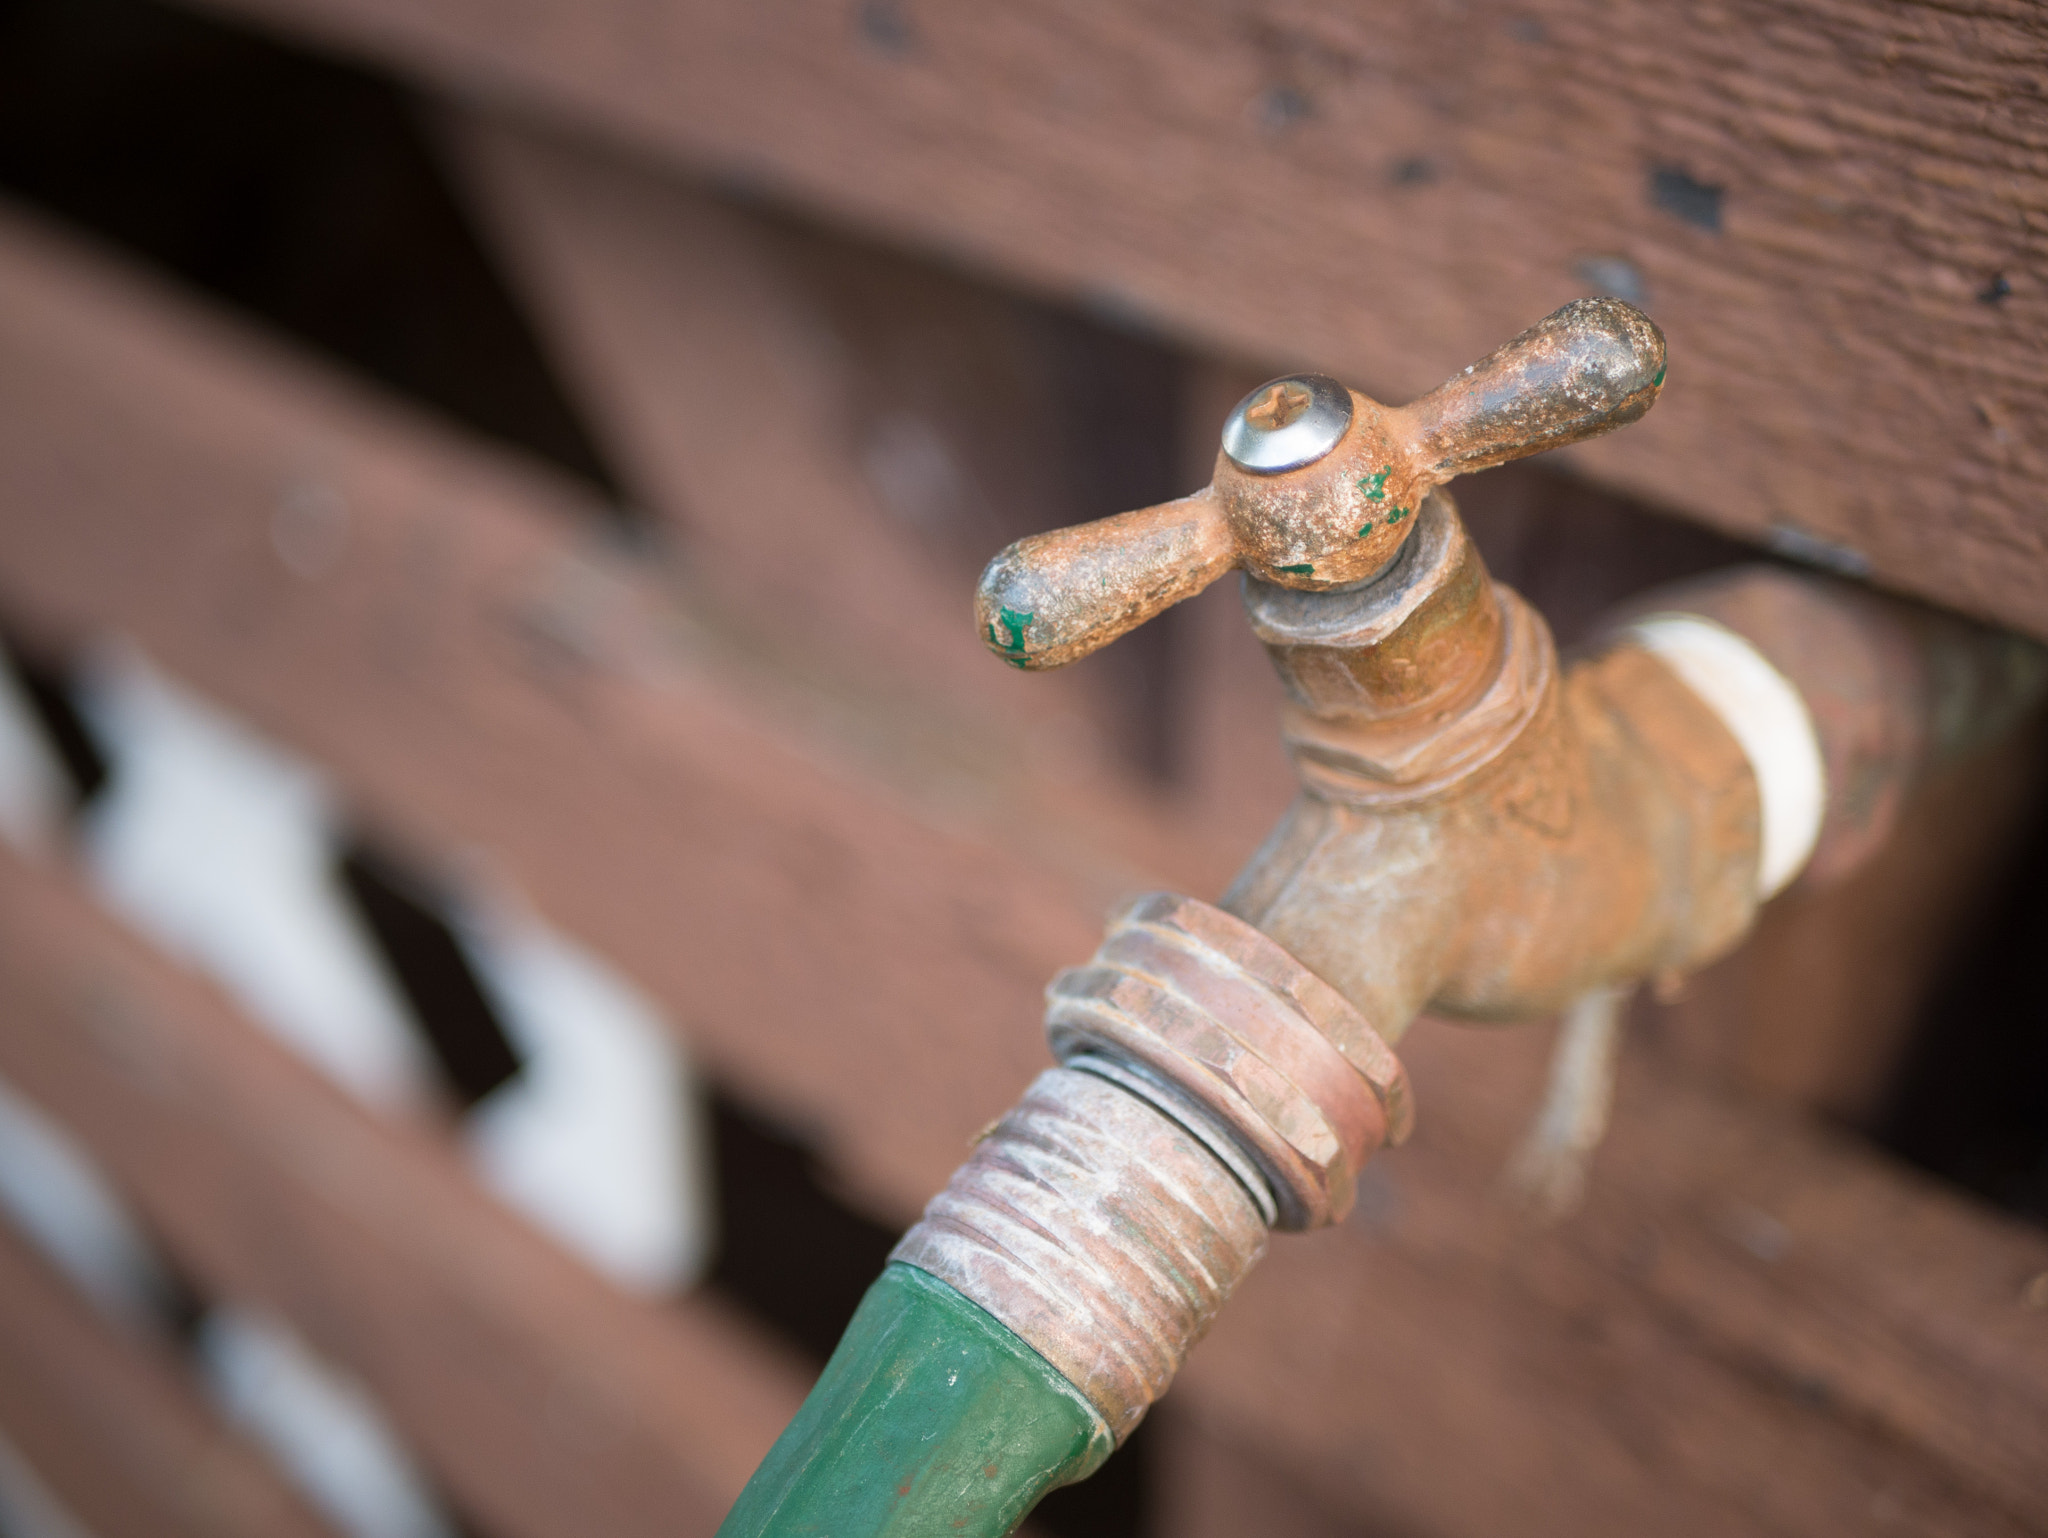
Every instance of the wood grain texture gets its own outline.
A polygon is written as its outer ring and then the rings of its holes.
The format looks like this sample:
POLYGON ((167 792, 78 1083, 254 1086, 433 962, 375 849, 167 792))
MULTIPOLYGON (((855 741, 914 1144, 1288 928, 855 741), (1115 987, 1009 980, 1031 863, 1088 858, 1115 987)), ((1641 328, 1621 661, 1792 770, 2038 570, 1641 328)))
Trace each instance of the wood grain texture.
POLYGON ((594 1531, 640 1534, 709 1533, 802 1396, 802 1372, 714 1302, 667 1305, 625 1297, 486 1197, 440 1138, 378 1122, 229 1010, 217 996, 112 927, 60 873, 31 871, 9 855, 0 864, 0 1070, 75 1133, 181 1265, 213 1297, 288 1318, 318 1350, 361 1378, 435 1477, 485 1530, 517 1538, 594 1531))
POLYGON ((314 1516, 259 1452, 226 1426, 199 1397, 187 1374, 164 1343, 123 1330, 99 1315, 10 1230, 0 1226, 0 1432, 69 1511, 98 1538, 332 1538, 332 1530, 314 1516))
POLYGON ((1426 1022, 1403 1040, 1421 1111, 1413 1143, 1373 1166, 1356 1216, 1326 1242, 1276 1246, 1188 1365, 1178 1403, 1206 1429, 1296 1480, 1302 1501, 1353 1514, 1369 1532, 1566 1532, 1577 1519, 1604 1531, 1665 1533, 2038 1532, 2048 1523, 2048 1455, 2035 1432, 2048 1410, 2048 1334, 2022 1293, 2048 1263, 2048 1236, 1992 1219, 1842 1139, 1679 1082, 1642 1051, 1626 1061, 1612 1129, 1595 1161, 1588 1207, 1557 1230, 1532 1230, 1488 1199, 1540 1084, 1542 1040, 1426 1022), (1453 1425, 1469 1462, 1448 1454, 1441 1437, 1453 1425))
MULTIPOLYGON (((817 679, 821 696, 886 692, 900 697, 878 746, 898 759, 969 752, 1031 766, 1007 796, 1057 781, 1065 811, 1083 784, 1127 830, 1156 820, 1161 787, 1131 772, 1143 754, 1132 723, 1149 715, 1142 664, 1158 652, 1127 648, 1039 680, 991 668, 971 619, 974 584, 989 556, 1016 537, 1122 509, 1088 464, 1072 419, 1084 411, 1074 377, 1112 361, 1076 346, 1081 327, 1008 294, 932 266, 738 207, 662 170, 502 116, 444 111, 440 122, 450 164, 629 492, 674 544, 696 604, 715 607, 787 670, 817 679), (899 728, 913 700, 943 701, 948 721, 912 743, 899 728)), ((1226 883, 1247 840, 1214 838, 1207 885, 1226 883)), ((1174 403, 1162 389, 1122 407, 1125 419, 1174 403)), ((1181 819, 1172 832, 1191 859, 1187 830, 1206 825, 1181 819)), ((1186 487, 1207 481, 1214 442, 1186 487)), ((1087 382, 1091 394, 1115 394, 1115 379, 1087 382)), ((1187 489, 1174 479, 1140 497, 1187 489)), ((858 721, 841 720, 841 736, 860 736, 858 721)))
POLYGON ((2048 735, 2037 725, 1987 753, 1943 768, 1907 801, 1897 827, 1869 863, 1835 884, 1800 881, 1763 913, 1756 932, 1739 952, 1689 979, 1681 995, 1664 1005, 1645 1000, 1640 1012, 1668 1050, 1700 1079, 1716 1080, 1807 1107, 1852 1127, 1877 1122, 1931 995, 1963 945, 1990 917, 1998 893, 2007 886, 2048 768, 2048 735))
MULTIPOLYGON (((1019 815, 1004 837, 944 828, 945 807, 853 770, 832 739, 777 713, 769 684, 700 648, 653 570, 591 564, 563 493, 537 471, 452 439, 13 219, 0 232, 0 499, 0 610, 49 638, 126 630, 175 671, 330 766, 350 795, 422 851, 486 862, 658 995, 715 1073, 814 1133, 846 1187, 895 1222, 909 1217, 1044 1059, 1036 1025, 1042 981, 1093 947, 1111 855, 1083 862, 1051 826, 1019 815), (267 533, 281 484, 311 466, 347 497, 349 541, 330 571, 302 578, 279 561, 267 533)), ((1422 1124, 1344 1230, 1277 1245, 1168 1401, 1330 1510, 1395 1530, 1447 1533, 1856 1533, 1895 1517, 1900 1532, 2022 1532, 2048 1528, 2048 1455, 2032 1432, 2048 1413, 2048 1344, 2021 1291, 2048 1263, 2048 1242, 1791 1121, 1634 1070, 1584 1218, 1547 1238, 1504 1228, 1488 1193, 1541 1083, 1542 1034, 1427 1027, 1410 1037, 1422 1124)), ((247 1185, 231 1149, 181 1175, 128 1125, 150 1126, 126 1048, 102 1048, 97 1027, 52 1035, 73 1068, 21 1075, 168 1212, 247 1185)), ((335 1199, 318 1170, 398 1170, 396 1154, 342 1156, 319 1119, 249 1096, 312 1213, 335 1199)), ((402 1401, 410 1379, 320 1286, 321 1268, 355 1263, 338 1240, 306 1268, 314 1336, 402 1401)), ((521 1313, 492 1347, 609 1359, 557 1323, 521 1313)), ((675 1397, 647 1404, 627 1445, 691 1425, 684 1368, 651 1368, 675 1397)), ((362 1318, 411 1317, 406 1291, 369 1276, 362 1318)), ((454 1242, 411 1227, 372 1251, 381 1265, 454 1242)), ((289 1067, 241 1043, 232 1071, 281 1078, 289 1067)), ((501 1409, 465 1404, 508 1442, 528 1434, 501 1409)), ((62 955, 42 930, 17 956, 62 955)), ((468 1346, 438 1314, 429 1335, 468 1346)))
POLYGON ((1931 599, 2048 636, 2048 26, 2025 0, 1698 0, 1679 6, 1623 6, 1600 0, 1488 0, 1420 6, 1052 0, 995 9, 945 0, 793 1, 744 6, 605 0, 212 0, 208 3, 376 57, 460 93, 515 101, 899 240, 1273 365, 1324 367, 1384 400, 1411 399, 1572 296, 1610 288, 1643 300, 1671 339, 1672 375, 1664 402, 1645 424, 1571 456, 1585 472, 1750 538, 1774 539, 1931 599))
MULTIPOLYGON (((16 226, 0 266, 0 436, 13 514, 0 522, 0 607, 53 636, 121 629, 156 659, 337 774, 367 818, 400 842, 457 865, 475 859, 664 1000, 700 1044, 709 1069, 756 1106, 817 1132, 855 1188, 900 1193, 936 1185, 967 1141, 1043 1064, 1032 1023, 1052 963, 1089 955, 1108 904, 1146 879, 1113 842, 1090 839, 1086 804, 1024 864, 991 836, 1017 815, 1004 790, 957 764, 935 768, 918 798, 860 767, 841 739, 806 737, 805 701, 698 625, 661 582, 598 541, 581 497, 532 465, 481 451, 268 348, 251 336, 119 281, 75 247, 52 248, 16 226), (310 480, 347 504, 346 542, 332 568, 310 580, 293 575, 272 540, 281 501, 310 480), (968 1097, 930 1050, 963 1016, 988 1021, 984 1075, 968 1097), (852 1086, 881 1093, 888 1116, 813 1120, 852 1086)), ((920 703, 892 685, 893 697, 838 703, 884 733, 920 703)))

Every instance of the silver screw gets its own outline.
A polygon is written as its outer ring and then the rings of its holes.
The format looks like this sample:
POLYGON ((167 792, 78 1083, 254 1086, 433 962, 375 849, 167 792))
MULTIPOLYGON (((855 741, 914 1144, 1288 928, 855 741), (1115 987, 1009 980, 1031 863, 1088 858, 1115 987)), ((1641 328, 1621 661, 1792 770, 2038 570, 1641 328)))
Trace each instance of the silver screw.
POLYGON ((1349 392, 1337 381, 1321 374, 1303 374, 1279 378, 1255 389, 1234 408, 1223 429, 1222 446, 1225 453, 1241 470, 1269 474, 1297 468, 1321 459, 1341 441, 1350 426, 1353 412, 1349 392))

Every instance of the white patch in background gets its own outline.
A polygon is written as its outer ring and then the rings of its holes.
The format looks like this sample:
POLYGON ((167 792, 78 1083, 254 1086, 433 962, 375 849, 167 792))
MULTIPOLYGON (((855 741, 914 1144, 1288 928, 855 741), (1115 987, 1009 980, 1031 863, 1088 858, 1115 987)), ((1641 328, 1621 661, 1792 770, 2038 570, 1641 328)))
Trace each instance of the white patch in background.
POLYGON ((503 1199, 622 1285, 653 1293, 677 1290, 694 1281, 707 1257, 710 1216, 700 1115, 684 1050, 655 1007, 602 961, 502 902, 460 925, 463 945, 525 1067, 475 1107, 465 1129, 482 1176, 503 1199))
MULTIPOLYGON (((193 1347, 206 1386, 219 1409, 265 1448, 297 1488, 352 1538, 452 1538, 452 1529, 372 1401, 344 1375, 316 1358, 286 1330, 236 1308, 213 1308, 202 1321, 193 1347)), ((89 1156, 43 1114, 0 1081, 0 1210, 43 1256, 106 1314, 127 1325, 160 1329, 171 1284, 147 1240, 89 1156)), ((39 1479, 0 1440, 0 1534, 7 1538, 84 1538, 83 1531, 51 1500, 39 1479)))
POLYGON ((69 1512, 13 1444, 0 1435, 0 1534, 8 1538, 93 1538, 93 1534, 69 1512))
MULTIPOLYGON (((338 819, 330 793, 316 772, 165 679, 132 649, 107 654, 81 686, 81 707, 113 769, 83 828, 87 859, 106 902, 148 936, 222 982, 259 1023, 375 1109, 409 1108, 432 1102, 437 1074, 430 1049, 333 875, 338 819)), ((625 1286, 658 1294, 695 1280, 709 1249, 710 1204, 697 1105, 685 1052, 656 1009, 620 975, 507 900, 447 915, 524 1066, 469 1113, 465 1131, 480 1174, 501 1198, 591 1264, 625 1286)))
POLYGON ((60 1272, 104 1313, 126 1325, 147 1329, 159 1325, 171 1286, 149 1243, 87 1153, 52 1120, 4 1082, 0 1080, 0 1213, 60 1272))
POLYGON ((202 1321, 195 1348, 214 1399, 223 1412, 265 1447, 312 1504, 351 1538, 453 1538, 453 1528, 372 1400, 349 1377, 319 1358, 285 1327, 240 1309, 216 1308, 202 1321))
POLYGON ((168 951, 212 975, 267 1029, 361 1100, 383 1111, 418 1107, 431 1099, 432 1064, 332 875, 335 817, 331 795, 317 773, 175 685, 131 648, 105 652, 81 681, 80 709, 110 762, 110 779, 82 828, 85 860, 108 906, 168 951))
POLYGON ((10 670, 0 663, 0 836, 25 855, 40 856, 52 850, 60 841, 72 798, 70 778, 47 739, 39 717, 10 670))

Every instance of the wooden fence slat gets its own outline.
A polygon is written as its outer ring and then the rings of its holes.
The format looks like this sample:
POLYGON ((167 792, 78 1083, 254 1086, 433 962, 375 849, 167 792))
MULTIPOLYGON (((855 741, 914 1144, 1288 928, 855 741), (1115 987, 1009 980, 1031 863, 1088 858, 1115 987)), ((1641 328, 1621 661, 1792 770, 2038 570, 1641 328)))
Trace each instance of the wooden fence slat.
POLYGON ((466 97, 506 98, 1013 279, 1153 320, 1214 350, 1334 371, 1395 400, 1422 392, 1567 299, 1608 288, 1643 299, 1672 337, 1668 398, 1640 427, 1574 454, 1586 471, 1727 530, 1780 538, 1939 601, 2048 636, 2048 357, 2048 97, 2048 18, 2004 1, 1751 0, 1678 9, 1569 0, 1483 0, 1454 14, 1381 5, 1189 7, 1164 0, 1038 0, 1026 5, 719 5, 658 0, 476 0, 209 0, 216 7, 361 51, 466 97))
POLYGON ((331 1531, 309 1511, 259 1452, 223 1424, 200 1397, 166 1346, 123 1330, 99 1316, 10 1231, 0 1225, 0 1431, 70 1512, 98 1538, 322 1538, 331 1531))
POLYGON ((499 1207, 464 1172, 452 1147, 422 1130, 378 1122, 229 1010, 220 998, 113 928, 64 877, 0 856, 0 1071, 72 1129, 196 1282, 213 1297, 288 1318, 319 1351, 361 1377, 434 1475, 488 1531, 508 1538, 709 1532, 801 1397, 802 1372, 718 1305, 698 1298, 671 1305, 626 1297, 499 1207))
POLYGON ((1038 860, 1026 864, 974 829, 1009 813, 967 774, 940 781, 957 804, 919 805, 885 782, 827 761, 787 724, 771 678, 713 669, 685 610, 599 549, 586 503, 534 466, 484 452, 121 281, 81 252, 66 256, 11 221, 0 258, 0 451, 10 467, 0 539, 0 606, 56 637, 120 629, 168 667, 331 770, 394 840, 448 855, 479 848, 559 926, 590 943, 664 1001, 715 1073, 759 1105, 815 1128, 855 1187, 900 1201, 941 1181, 970 1135, 1008 1102, 1043 1060, 1031 1028, 1052 964, 1087 956, 1108 903, 1146 878, 1106 842, 1039 823, 1038 860), (285 567, 272 541, 278 508, 310 479, 347 504, 346 543, 332 570, 309 582, 285 567), (941 1049, 963 1014, 1026 1027, 991 1030, 969 1090, 941 1049))
MULTIPOLYGON (((748 675, 686 650, 687 615, 664 608, 657 572, 612 569, 569 626, 546 601, 580 566, 572 502, 540 473, 426 427, 12 219, 0 223, 0 539, 0 610, 49 637, 125 630, 176 671, 330 767, 350 794, 425 850, 485 860, 655 992, 714 1070, 817 1133, 837 1175, 880 1213, 905 1220, 1043 1058, 1035 1027, 1042 980, 1091 948, 1114 859, 1087 865, 1054 831, 1020 815, 1004 838, 946 829, 946 808, 849 769, 827 737, 804 738, 748 675), (348 545, 330 572, 306 579, 279 563, 266 532, 281 484, 317 472, 351 507, 348 545)), ((1893 1501, 1912 1531, 2040 1526, 2048 1507, 2040 1424, 2048 1347, 2018 1301, 2026 1278, 2048 1268, 2048 1241, 1782 1118, 1634 1070, 1585 1215, 1546 1239, 1502 1237, 1486 1193, 1537 1094, 1541 1035, 1428 1027, 1406 1046, 1424 1108, 1416 1144, 1388 1157, 1360 1217, 1340 1232, 1280 1243, 1190 1365, 1177 1405, 1312 1489, 1322 1507, 1444 1532, 1858 1532, 1893 1501)))
POLYGON ((1586 1210, 1555 1230, 1532 1229, 1489 1199, 1541 1084, 1543 1033, 1485 1031, 1424 1021, 1403 1043, 1423 1111, 1413 1143, 1375 1165, 1357 1216, 1327 1239, 1276 1245, 1189 1364, 1182 1403, 1206 1431, 1301 1483, 1303 1498, 1396 1531, 1568 1531, 1575 1520, 1615 1533, 1855 1533, 1888 1521, 1900 1532, 2037 1532, 2048 1509, 2048 1339, 2023 1297, 2030 1278, 2048 1271, 2048 1234, 1980 1211, 1843 1138, 1681 1083, 1640 1046, 1626 1063, 1612 1130, 1596 1158, 1586 1210), (1463 1466, 1437 1440, 1448 1425, 1473 1463, 1463 1466))
POLYGON ((450 159, 632 495, 678 536, 694 602, 724 614, 787 673, 812 677, 843 717, 853 699, 881 719, 844 737, 869 753, 973 759, 986 791, 1020 806, 1055 798, 1062 820, 1090 824, 1150 866, 1180 861, 1220 887, 1244 845, 1212 836, 1201 821, 1169 820, 1118 761, 1117 728, 1132 701, 1115 689, 1117 656, 1043 676, 994 667, 971 627, 970 596, 982 563, 1014 537, 1082 517, 1069 503, 1039 339, 1004 297, 945 274, 872 256, 849 277, 844 246, 725 204, 689 182, 500 116, 446 111, 441 121, 450 159))

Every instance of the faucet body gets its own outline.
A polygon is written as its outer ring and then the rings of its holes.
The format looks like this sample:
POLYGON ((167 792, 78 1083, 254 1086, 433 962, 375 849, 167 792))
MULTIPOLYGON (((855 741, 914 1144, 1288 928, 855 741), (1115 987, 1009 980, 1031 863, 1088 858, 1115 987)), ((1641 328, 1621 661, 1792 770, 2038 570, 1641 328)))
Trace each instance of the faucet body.
POLYGON ((1511 590, 1493 583, 1446 493, 1432 492, 1400 560, 1379 581, 1346 594, 1304 595, 1248 579, 1246 605, 1289 690, 1284 735, 1304 782, 1302 794, 1223 898, 1222 906, 1263 930, 1342 992, 1391 1041, 1424 1009, 1475 1020, 1544 1018, 1596 985, 1693 969, 1727 950, 1744 932, 1758 903, 1759 788, 1742 749, 1723 722, 1669 667, 1639 646, 1612 644, 1562 670, 1546 624, 1511 590))

